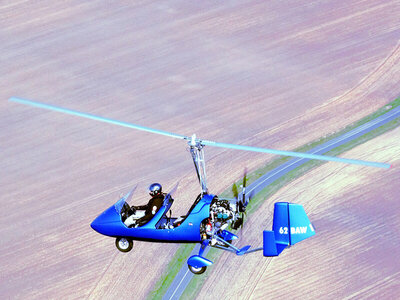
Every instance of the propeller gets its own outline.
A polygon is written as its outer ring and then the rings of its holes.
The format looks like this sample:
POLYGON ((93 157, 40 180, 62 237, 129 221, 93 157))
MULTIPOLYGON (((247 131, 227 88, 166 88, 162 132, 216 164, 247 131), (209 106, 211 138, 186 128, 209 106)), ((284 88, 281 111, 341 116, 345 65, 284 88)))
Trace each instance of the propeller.
POLYGON ((239 195, 238 189, 236 184, 235 182, 232 186, 232 191, 235 198, 236 199, 226 199, 224 200, 228 200, 232 203, 236 204, 236 211, 240 213, 240 217, 236 220, 235 224, 233 224, 232 228, 234 229, 243 228, 244 219, 246 215, 246 208, 253 195, 253 193, 251 193, 249 197, 246 197, 247 177, 247 169, 245 169, 244 173, 241 188, 242 186, 242 190, 240 194, 239 195))
MULTIPOLYGON (((240 215, 241 220, 240 227, 241 231, 241 233, 242 235, 243 231, 245 220, 247 216, 247 213, 245 209, 242 213, 241 211, 241 217, 240 215)), ((248 204, 251 200, 253 196, 253 193, 251 193, 246 201, 246 202, 245 206, 249 205, 248 204)))
POLYGON ((215 147, 249 151, 296 157, 309 159, 313 159, 338 162, 384 168, 390 168, 391 164, 351 159, 313 154, 311 153, 305 153, 279 150, 241 145, 222 143, 206 140, 197 139, 194 135, 190 137, 169 132, 150 128, 126 122, 115 120, 94 115, 60 107, 38 102, 15 97, 8 98, 10 102, 24 104, 30 106, 77 116, 103 122, 139 130, 175 138, 187 140, 191 145, 201 147, 207 145, 215 147))
POLYGON ((242 191, 239 199, 239 196, 238 199, 238 211, 242 213, 245 212, 246 207, 248 203, 248 201, 246 201, 246 193, 247 175, 247 169, 245 169, 243 177, 242 186, 242 191))

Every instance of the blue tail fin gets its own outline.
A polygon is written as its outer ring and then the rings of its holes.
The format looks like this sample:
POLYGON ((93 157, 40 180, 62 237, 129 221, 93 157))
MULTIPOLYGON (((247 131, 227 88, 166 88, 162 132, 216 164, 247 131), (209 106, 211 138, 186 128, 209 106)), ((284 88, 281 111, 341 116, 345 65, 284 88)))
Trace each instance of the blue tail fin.
POLYGON ((283 202, 275 202, 273 225, 273 231, 264 231, 263 240, 264 256, 278 256, 288 245, 293 245, 301 241, 314 235, 315 231, 304 210, 303 206, 298 204, 283 202))

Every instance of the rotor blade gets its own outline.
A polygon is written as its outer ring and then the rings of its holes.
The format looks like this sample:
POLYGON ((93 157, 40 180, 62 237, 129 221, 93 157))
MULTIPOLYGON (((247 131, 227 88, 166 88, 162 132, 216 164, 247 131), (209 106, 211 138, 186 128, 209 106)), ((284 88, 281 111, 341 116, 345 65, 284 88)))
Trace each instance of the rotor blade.
POLYGON ((94 120, 112 124, 144 131, 158 134, 175 138, 184 139, 189 140, 190 138, 185 136, 164 131, 155 129, 121 121, 115 120, 94 115, 73 110, 61 107, 51 105, 39 102, 24 99, 15 97, 11 97, 9 100, 10 102, 14 102, 48 110, 60 112, 66 114, 72 115, 94 120))
MULTIPOLYGON (((262 148, 231 144, 221 143, 205 140, 201 140, 195 139, 202 145, 207 145, 217 147, 234 149, 257 152, 288 156, 304 158, 338 162, 361 165, 384 168, 391 168, 390 164, 349 159, 305 153, 277 150, 266 148, 262 148)), ((94 120, 112 124, 144 131, 180 139, 191 140, 191 138, 186 136, 176 134, 168 132, 121 121, 110 119, 94 115, 73 110, 33 101, 15 97, 11 97, 9 101, 49 110, 77 116, 94 120)))
POLYGON ((330 161, 369 166, 373 167, 386 168, 390 168, 391 166, 390 164, 375 162, 365 161, 361 160, 349 159, 337 157, 327 156, 314 154, 289 151, 276 150, 267 148, 263 148, 240 145, 221 143, 214 142, 212 141, 202 140, 200 144, 207 145, 217 147, 233 149, 249 151, 274 154, 279 155, 297 157, 301 158, 312 159, 330 161))

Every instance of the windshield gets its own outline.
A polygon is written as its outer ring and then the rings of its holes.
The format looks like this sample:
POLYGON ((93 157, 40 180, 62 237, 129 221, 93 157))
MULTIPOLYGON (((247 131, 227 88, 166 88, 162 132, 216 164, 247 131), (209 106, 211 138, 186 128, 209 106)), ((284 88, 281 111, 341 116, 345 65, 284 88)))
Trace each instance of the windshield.
POLYGON ((125 203, 126 202, 131 200, 133 194, 136 189, 137 185, 133 188, 123 197, 116 203, 115 204, 114 206, 118 214, 120 214, 123 207, 125 203))
POLYGON ((114 206, 118 214, 120 214, 121 211, 125 203, 126 202, 124 198, 121 198, 114 206))

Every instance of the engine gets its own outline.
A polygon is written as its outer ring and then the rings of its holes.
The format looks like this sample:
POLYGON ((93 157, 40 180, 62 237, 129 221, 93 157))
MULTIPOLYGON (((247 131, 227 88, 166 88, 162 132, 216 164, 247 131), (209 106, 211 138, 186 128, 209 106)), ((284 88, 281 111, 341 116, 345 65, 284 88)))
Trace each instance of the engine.
POLYGON ((228 227, 229 223, 236 220, 236 206, 231 204, 228 200, 221 200, 215 197, 212 202, 210 206, 210 217, 204 220, 201 226, 201 236, 203 240, 215 235, 213 234, 228 227))

